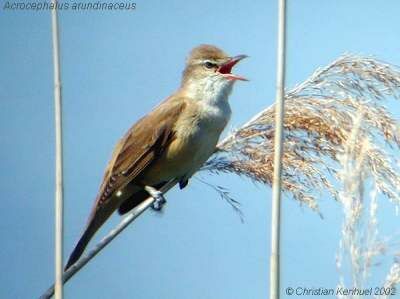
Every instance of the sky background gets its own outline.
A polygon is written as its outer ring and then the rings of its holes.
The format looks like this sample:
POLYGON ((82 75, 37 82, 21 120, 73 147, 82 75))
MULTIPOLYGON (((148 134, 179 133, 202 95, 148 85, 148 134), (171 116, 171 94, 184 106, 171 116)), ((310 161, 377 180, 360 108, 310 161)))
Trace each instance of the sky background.
MULTIPOLYGON (((275 92, 277 1, 150 1, 138 0, 135 11, 88 11, 60 13, 64 113, 65 189, 65 259, 69 255, 84 226, 114 144, 132 124, 178 87, 185 58, 192 47, 205 43, 214 44, 231 54, 246 54, 251 57, 239 64, 237 72, 249 78, 250 82, 238 82, 230 99, 233 115, 229 128, 237 127, 265 107, 273 103, 275 92)), ((226 186, 240 202, 246 219, 244 225, 232 210, 214 191, 195 179, 183 191, 173 190, 167 194, 168 203, 162 215, 149 211, 142 216, 73 278, 65 286, 65 298, 213 299, 266 298, 269 290, 270 189, 232 175, 213 176, 202 174, 204 180, 226 186)), ((52 66, 50 12, 3 11, 4 0, 0 0, 0 185, 2 206, 0 210, 0 263, 2 270, 0 277, 0 298, 37 298, 53 281, 54 146, 52 66)), ((399 12, 400 1, 350 1, 288 0, 287 86, 291 87, 304 80, 318 67, 324 66, 345 52, 372 55, 395 64, 400 64, 399 12)), ((341 206, 330 198, 320 198, 323 220, 315 213, 288 198, 283 203, 282 288, 298 286, 334 288, 339 283, 335 260, 340 234, 342 215, 341 206)), ((377 278, 371 280, 371 287, 379 286, 390 264, 384 263, 375 269, 377 278)), ((383 199, 381 205, 385 209, 386 229, 398 219, 393 216, 393 207, 383 199)), ((118 222, 118 217, 113 217, 96 236, 96 241, 118 222)), ((392 110, 398 118, 400 110, 394 106, 392 110)))

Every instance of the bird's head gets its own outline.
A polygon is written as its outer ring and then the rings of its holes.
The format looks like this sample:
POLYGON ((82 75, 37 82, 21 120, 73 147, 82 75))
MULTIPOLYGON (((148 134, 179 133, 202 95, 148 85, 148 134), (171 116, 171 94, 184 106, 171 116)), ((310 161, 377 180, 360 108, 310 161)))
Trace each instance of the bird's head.
POLYGON ((186 62, 186 66, 182 78, 182 87, 194 91, 200 96, 205 93, 208 94, 217 94, 224 93, 229 94, 232 88, 233 83, 238 80, 247 81, 246 78, 233 74, 232 71, 233 67, 241 60, 247 57, 246 55, 240 55, 232 57, 228 55, 220 49, 211 45, 200 45, 192 50, 186 62))

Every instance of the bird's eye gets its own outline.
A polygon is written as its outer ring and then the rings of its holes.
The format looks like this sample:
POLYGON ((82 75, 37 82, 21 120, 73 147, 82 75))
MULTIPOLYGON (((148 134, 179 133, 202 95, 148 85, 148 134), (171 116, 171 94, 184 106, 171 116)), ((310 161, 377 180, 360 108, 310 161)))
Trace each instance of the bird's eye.
POLYGON ((209 69, 215 68, 217 66, 216 64, 209 61, 206 61, 204 64, 205 67, 209 69))

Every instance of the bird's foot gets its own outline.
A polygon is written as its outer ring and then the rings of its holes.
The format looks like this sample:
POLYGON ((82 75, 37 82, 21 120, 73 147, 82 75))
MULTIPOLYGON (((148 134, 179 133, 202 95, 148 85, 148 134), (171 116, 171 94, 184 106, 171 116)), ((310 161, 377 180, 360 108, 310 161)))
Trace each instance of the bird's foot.
POLYGON ((153 209, 156 211, 161 211, 161 210, 163 206, 166 202, 166 200, 162 192, 150 186, 145 186, 144 188, 155 200, 152 205, 152 209, 153 209))
POLYGON ((189 179, 183 179, 179 181, 179 185, 180 189, 183 189, 188 185, 189 179))

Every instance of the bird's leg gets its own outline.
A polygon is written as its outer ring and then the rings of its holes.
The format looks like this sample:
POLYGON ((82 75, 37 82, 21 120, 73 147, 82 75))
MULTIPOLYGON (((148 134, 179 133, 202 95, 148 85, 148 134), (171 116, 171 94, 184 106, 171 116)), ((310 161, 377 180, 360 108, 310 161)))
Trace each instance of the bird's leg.
POLYGON ((152 208, 157 211, 160 211, 165 203, 166 203, 166 200, 162 192, 158 190, 153 187, 149 186, 145 186, 144 188, 155 200, 153 204, 152 203, 152 208))

